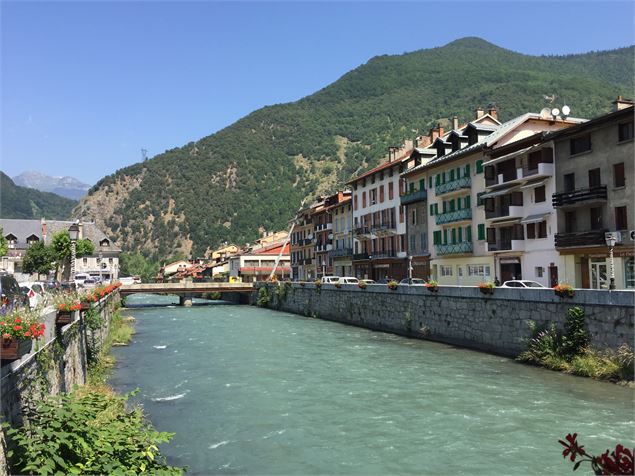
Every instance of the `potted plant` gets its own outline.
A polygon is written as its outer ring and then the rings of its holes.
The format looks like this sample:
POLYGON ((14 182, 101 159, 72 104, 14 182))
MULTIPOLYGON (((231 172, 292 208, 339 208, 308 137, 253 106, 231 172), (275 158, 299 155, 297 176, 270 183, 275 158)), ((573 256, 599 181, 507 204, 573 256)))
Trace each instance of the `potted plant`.
POLYGON ((358 283, 358 287, 361 289, 366 289, 367 287, 367 283, 363 281, 359 281, 358 283))
POLYGON ((556 295, 563 298, 566 297, 572 298, 575 294, 574 288, 570 285, 565 283, 560 283, 553 288, 556 295))
POLYGON ((438 282, 434 280, 429 280, 429 281, 425 283, 425 287, 431 292, 438 292, 438 282))
POLYGON ((322 283, 320 279, 316 279, 314 282, 315 286, 317 290, 320 290, 321 288, 322 283))
POLYGON ((491 282, 483 282, 478 285, 480 292, 484 294, 490 294, 490 295, 494 293, 495 285, 495 283, 490 281, 491 282))
POLYGON ((394 280, 390 280, 387 284, 388 288, 391 290, 396 290, 398 286, 398 282, 394 280))
POLYGON ((94 303, 98 301, 98 297, 95 293, 90 291, 86 291, 80 296, 81 310, 85 310, 89 309, 92 305, 94 303))
POLYGON ((38 338, 44 334, 45 327, 44 323, 38 322, 38 314, 25 309, 16 309, 0 318, 1 354, 1 360, 11 361, 19 359, 30 351, 32 347, 32 341, 38 338))
POLYGON ((72 312, 77 311, 81 309, 81 304, 77 295, 73 293, 61 293, 56 295, 54 299, 55 307, 57 311, 56 321, 55 322, 57 326, 69 324, 72 322, 72 312))

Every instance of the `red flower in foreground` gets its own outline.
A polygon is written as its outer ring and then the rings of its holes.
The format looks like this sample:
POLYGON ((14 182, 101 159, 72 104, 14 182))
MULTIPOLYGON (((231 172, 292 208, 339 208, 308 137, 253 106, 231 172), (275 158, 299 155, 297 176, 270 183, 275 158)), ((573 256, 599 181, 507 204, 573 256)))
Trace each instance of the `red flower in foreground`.
POLYGON ((562 453, 565 458, 570 454, 570 461, 574 462, 577 455, 585 456, 586 452, 584 451, 583 446, 579 446, 576 440, 577 436, 577 433, 572 434, 574 435, 568 434, 565 438, 567 442, 560 440, 559 441, 565 448, 562 453))
POLYGON ((602 474, 613 475, 631 475, 634 473, 633 454, 628 448, 624 448, 623 445, 618 444, 609 457, 609 450, 600 456, 595 458, 594 461, 604 469, 602 474))

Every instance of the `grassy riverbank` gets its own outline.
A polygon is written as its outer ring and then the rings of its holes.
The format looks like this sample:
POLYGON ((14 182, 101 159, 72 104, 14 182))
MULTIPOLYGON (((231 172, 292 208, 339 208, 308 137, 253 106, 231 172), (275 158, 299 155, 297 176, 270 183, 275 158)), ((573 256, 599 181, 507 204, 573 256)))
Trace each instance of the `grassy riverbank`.
POLYGON ((14 448, 8 455, 12 472, 19 474, 27 473, 46 474, 159 474, 178 475, 183 473, 184 469, 168 466, 157 445, 170 441, 174 434, 156 431, 145 417, 141 406, 128 404, 129 395, 119 395, 106 384, 116 359, 110 353, 112 346, 129 344, 134 333, 133 318, 126 318, 121 315, 121 309, 114 309, 110 329, 99 352, 89 363, 87 384, 63 395, 50 396, 32 404, 24 410, 25 419, 31 423, 27 426, 10 429, 6 432, 14 448))

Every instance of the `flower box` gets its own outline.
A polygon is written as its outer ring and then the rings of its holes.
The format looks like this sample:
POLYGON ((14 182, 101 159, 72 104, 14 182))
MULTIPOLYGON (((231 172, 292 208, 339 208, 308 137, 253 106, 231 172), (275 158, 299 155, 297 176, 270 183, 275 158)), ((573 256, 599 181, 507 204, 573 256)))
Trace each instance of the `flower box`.
POLYGON ((56 326, 61 326, 69 324, 72 322, 72 312, 70 311, 58 311, 56 316, 56 320, 55 322, 56 326))
POLYGON ((83 311, 87 310, 91 308, 91 303, 89 302, 81 302, 81 310, 83 311))
POLYGON ((483 294, 490 295, 494 294, 494 288, 484 287, 479 287, 480 292, 483 294))
POLYGON ((438 292, 438 286, 434 285, 432 285, 426 284, 425 286, 429 292, 433 292, 434 293, 438 292))
POLYGON ((1 360, 11 361, 19 359, 30 352, 32 347, 32 340, 30 339, 2 338, 1 355, 1 360))
POLYGON ((558 284, 553 288, 556 295, 562 298, 573 298, 575 295, 575 291, 571 285, 565 284, 558 284))

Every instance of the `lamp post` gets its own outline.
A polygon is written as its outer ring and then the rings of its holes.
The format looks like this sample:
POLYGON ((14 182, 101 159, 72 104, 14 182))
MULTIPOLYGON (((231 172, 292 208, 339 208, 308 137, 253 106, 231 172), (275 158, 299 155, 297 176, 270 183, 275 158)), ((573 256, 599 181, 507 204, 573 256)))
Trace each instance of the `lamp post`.
POLYGON ((71 243, 71 252, 70 275, 70 280, 73 284, 75 280, 76 266, 76 243, 78 239, 79 235, 79 226, 76 221, 70 226, 68 230, 71 243))
POLYGON ((616 232, 605 232, 605 239, 606 243, 609 248, 610 270, 610 277, 609 290, 614 290, 615 288, 614 260, 613 251, 615 245, 617 241, 616 232))
POLYGON ((103 253, 100 251, 98 255, 98 261, 99 273, 99 277, 100 285, 102 282, 102 272, 103 266, 102 268, 103 253))
POLYGON ((412 273, 413 269, 412 264, 412 256, 409 255, 408 258, 408 284, 412 284, 412 273))

